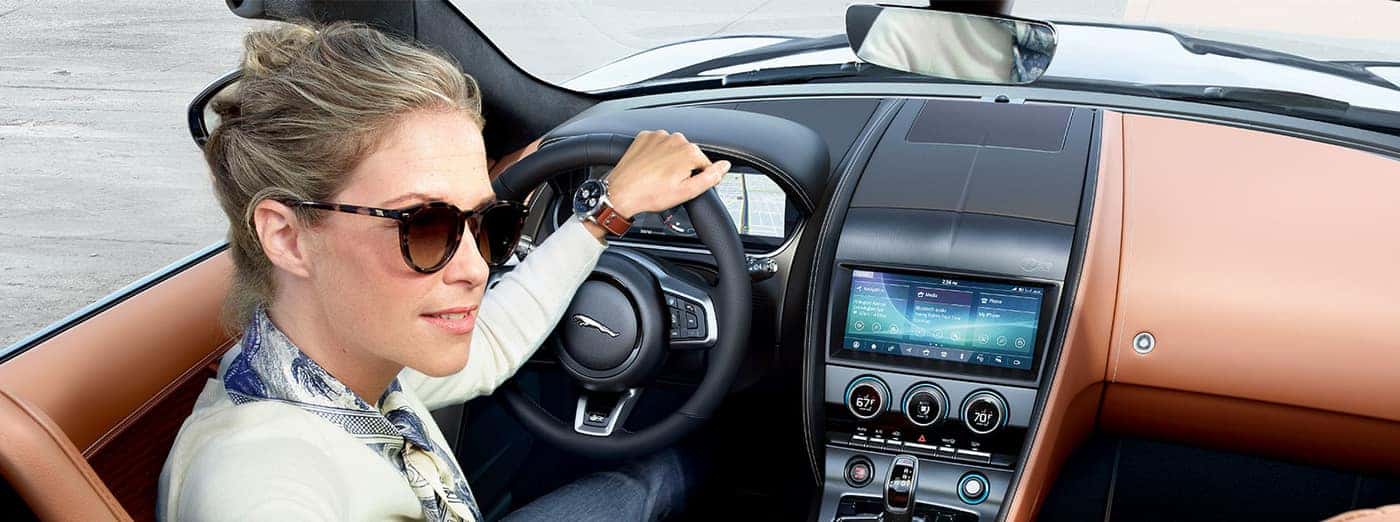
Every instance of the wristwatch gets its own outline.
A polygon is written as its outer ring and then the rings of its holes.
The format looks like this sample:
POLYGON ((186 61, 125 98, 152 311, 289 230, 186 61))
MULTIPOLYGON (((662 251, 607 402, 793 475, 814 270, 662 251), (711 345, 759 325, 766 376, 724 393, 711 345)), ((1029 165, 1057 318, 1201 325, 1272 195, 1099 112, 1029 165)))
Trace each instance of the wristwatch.
POLYGON ((613 207, 608 198, 608 184, 606 180, 596 179, 589 179, 581 184, 574 195, 572 205, 575 215, 583 220, 592 221, 614 236, 621 236, 626 233, 632 224, 632 219, 623 217, 613 207))

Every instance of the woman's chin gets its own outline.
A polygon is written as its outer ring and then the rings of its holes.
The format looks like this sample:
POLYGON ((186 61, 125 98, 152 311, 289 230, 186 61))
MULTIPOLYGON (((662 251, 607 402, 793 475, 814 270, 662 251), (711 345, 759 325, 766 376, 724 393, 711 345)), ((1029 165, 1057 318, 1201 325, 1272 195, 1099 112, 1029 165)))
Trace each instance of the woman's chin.
POLYGON ((464 343, 453 343, 449 346, 443 347, 441 351, 436 351, 434 355, 441 354, 443 357, 436 357, 430 360, 424 360, 423 364, 412 367, 416 370, 431 377, 445 377, 459 372, 464 368, 468 361, 470 342, 464 343))

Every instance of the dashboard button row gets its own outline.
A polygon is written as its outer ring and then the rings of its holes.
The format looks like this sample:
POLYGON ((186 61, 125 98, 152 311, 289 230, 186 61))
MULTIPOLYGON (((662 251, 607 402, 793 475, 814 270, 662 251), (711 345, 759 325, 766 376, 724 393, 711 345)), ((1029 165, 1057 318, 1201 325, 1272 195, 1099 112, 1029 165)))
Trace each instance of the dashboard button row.
POLYGON ((903 441, 898 439, 889 439, 862 434, 848 435, 832 432, 831 436, 832 442, 859 448, 884 451, 903 451, 919 456, 966 463, 1004 467, 1012 467, 1015 462, 1014 456, 954 447, 903 441))

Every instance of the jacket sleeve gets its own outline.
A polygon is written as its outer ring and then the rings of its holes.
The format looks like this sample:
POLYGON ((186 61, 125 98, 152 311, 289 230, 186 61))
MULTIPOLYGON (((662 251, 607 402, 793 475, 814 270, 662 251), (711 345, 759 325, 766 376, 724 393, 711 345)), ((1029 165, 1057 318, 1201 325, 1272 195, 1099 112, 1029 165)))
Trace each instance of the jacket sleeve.
POLYGON ((456 374, 444 377, 430 377, 412 369, 405 369, 399 378, 405 389, 412 390, 429 410, 463 402, 491 392, 513 375, 538 348, 557 324, 578 288, 592 271, 605 247, 579 220, 570 219, 486 293, 480 306, 466 366, 456 374))

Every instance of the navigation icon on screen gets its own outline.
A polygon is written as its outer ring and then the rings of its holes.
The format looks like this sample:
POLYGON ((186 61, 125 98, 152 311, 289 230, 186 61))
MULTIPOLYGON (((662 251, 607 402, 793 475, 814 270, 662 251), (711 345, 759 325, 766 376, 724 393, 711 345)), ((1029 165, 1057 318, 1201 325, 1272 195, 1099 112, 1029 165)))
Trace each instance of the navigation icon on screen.
POLYGON ((1007 338, 1004 336, 999 336, 996 341, 997 345, 1000 346, 1005 346, 1007 343, 1007 338))
POLYGON ((1014 344, 1018 348, 1024 348, 1026 343, 1026 340, 1022 337, 1017 337, 1014 344))
POLYGON ((853 327, 857 330, 863 330, 865 326, 864 322, 859 320, 857 320, 853 325, 853 327))

